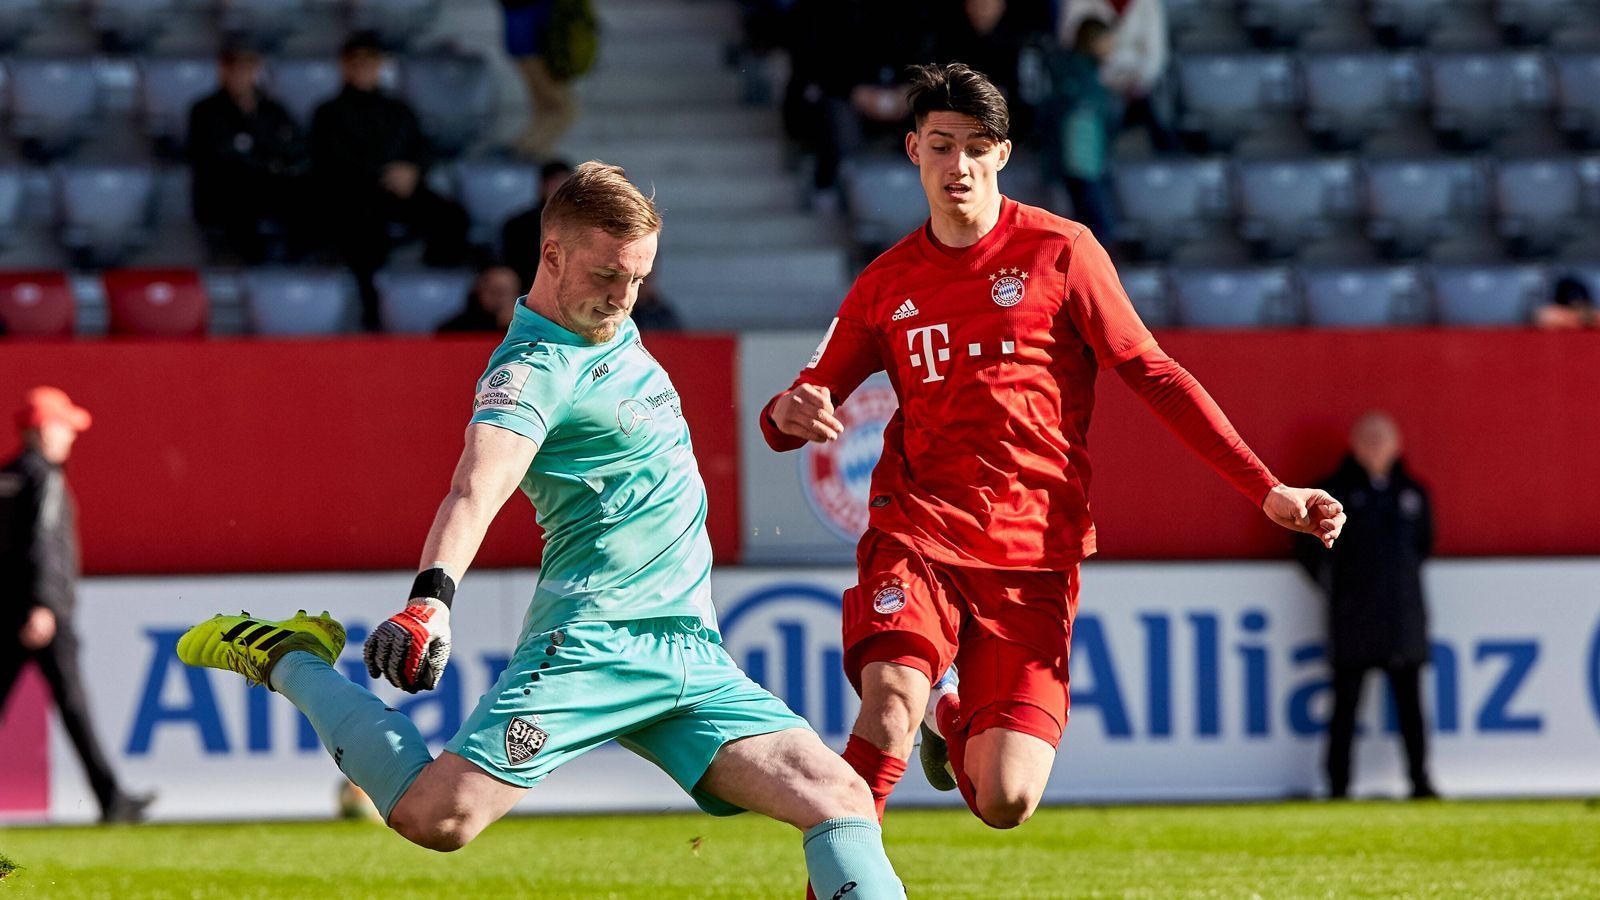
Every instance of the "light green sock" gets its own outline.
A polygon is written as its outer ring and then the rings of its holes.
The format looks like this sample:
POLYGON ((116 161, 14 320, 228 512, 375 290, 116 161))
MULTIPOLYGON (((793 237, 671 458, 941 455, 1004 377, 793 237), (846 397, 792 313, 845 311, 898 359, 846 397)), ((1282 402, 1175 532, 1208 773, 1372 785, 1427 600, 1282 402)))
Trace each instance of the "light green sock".
POLYGON ((818 900, 902 900, 905 895, 904 889, 884 851, 880 826, 868 819, 844 817, 824 821, 804 833, 803 843, 810 883, 818 900))
POLYGON ((420 772, 433 758, 417 728, 407 716, 389 707, 371 692, 349 680, 324 660, 308 652, 289 652, 274 664, 269 676, 272 688, 280 692, 304 713, 341 771, 368 794, 385 819, 420 772))

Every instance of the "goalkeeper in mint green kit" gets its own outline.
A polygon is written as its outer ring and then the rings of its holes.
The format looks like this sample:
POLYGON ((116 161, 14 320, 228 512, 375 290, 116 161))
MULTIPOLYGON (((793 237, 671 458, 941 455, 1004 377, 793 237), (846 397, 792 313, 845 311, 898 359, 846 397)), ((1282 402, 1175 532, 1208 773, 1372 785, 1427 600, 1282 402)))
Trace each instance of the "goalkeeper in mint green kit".
POLYGON ((548 535, 538 583, 511 663, 436 760, 408 719, 331 667, 344 643, 344 629, 325 614, 274 621, 221 615, 190 630, 178 644, 183 662, 233 670, 282 693, 306 714, 342 771, 371 796, 392 828, 416 844, 438 850, 459 849, 514 806, 523 793, 564 762, 613 739, 658 765, 714 816, 753 810, 802 828, 808 873, 818 896, 864 900, 903 897, 903 889, 883 851, 872 798, 861 779, 788 708, 738 670, 721 646, 709 589, 711 550, 704 528, 706 497, 676 392, 627 317, 656 254, 660 217, 619 168, 593 162, 582 164, 545 205, 539 275, 478 386, 464 451, 426 541, 419 574, 405 609, 376 628, 364 647, 369 671, 410 692, 434 688, 448 659, 450 610, 456 587, 499 508, 520 484, 548 535))

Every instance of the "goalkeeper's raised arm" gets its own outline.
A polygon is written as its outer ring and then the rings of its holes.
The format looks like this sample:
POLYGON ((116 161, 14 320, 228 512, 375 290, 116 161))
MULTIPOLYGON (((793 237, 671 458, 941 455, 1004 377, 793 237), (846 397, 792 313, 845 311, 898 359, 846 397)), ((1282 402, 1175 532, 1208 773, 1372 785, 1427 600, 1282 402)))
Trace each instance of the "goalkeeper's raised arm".
POLYGON ((442 501, 425 542, 418 573, 405 608, 375 628, 365 644, 364 656, 370 676, 383 678, 411 693, 435 688, 442 674, 450 652, 450 610, 456 586, 476 555, 490 523, 526 473, 539 446, 531 439, 494 425, 474 423, 467 430, 465 446, 453 476, 450 491, 442 501))

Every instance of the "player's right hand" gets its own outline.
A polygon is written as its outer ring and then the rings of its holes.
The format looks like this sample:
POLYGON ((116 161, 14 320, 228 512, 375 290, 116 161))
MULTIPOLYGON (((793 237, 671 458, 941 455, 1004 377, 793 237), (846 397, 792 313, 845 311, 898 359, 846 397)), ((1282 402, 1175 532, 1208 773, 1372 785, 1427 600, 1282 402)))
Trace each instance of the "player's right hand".
POLYGON ((834 415, 834 406, 827 388, 811 384, 801 384, 780 395, 774 403, 771 412, 773 422, 781 432, 810 441, 822 443, 838 439, 844 430, 844 426, 834 415))
POLYGON ((436 598, 413 598, 404 609, 376 627, 364 644, 364 658, 370 677, 382 676, 395 686, 412 693, 435 688, 446 666, 450 652, 450 609, 436 598))

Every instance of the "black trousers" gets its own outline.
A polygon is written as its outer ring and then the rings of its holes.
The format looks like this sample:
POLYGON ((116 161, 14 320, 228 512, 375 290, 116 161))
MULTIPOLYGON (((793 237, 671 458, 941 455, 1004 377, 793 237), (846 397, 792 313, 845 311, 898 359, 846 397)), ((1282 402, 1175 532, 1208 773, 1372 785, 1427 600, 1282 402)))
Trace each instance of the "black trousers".
POLYGON ((1351 758, 1356 718, 1366 673, 1372 668, 1379 668, 1387 677, 1394 702, 1408 765, 1409 777, 1414 794, 1432 793, 1432 787, 1427 768, 1426 749, 1426 732, 1421 703, 1420 664, 1402 664, 1387 667, 1337 666, 1333 668, 1333 710, 1328 731, 1326 764, 1330 795, 1334 797, 1347 797, 1351 774, 1351 758))
POLYGON ((103 812, 108 811, 120 794, 114 773, 95 735, 82 683, 78 660, 79 646, 77 636, 58 619, 57 633, 51 643, 42 649, 30 651, 23 648, 12 639, 0 644, 0 717, 4 714, 6 704, 24 663, 34 661, 49 684, 63 725, 73 743, 86 772, 87 778, 103 812))
POLYGON ((374 279, 376 272, 386 263, 398 238, 392 226, 402 226, 406 235, 421 238, 424 244, 424 263, 430 266, 453 267, 466 265, 470 260, 467 236, 470 222, 463 207, 419 184, 413 194, 404 200, 379 190, 335 196, 324 211, 331 242, 355 276, 360 292, 363 327, 376 331, 380 326, 379 298, 374 279))

